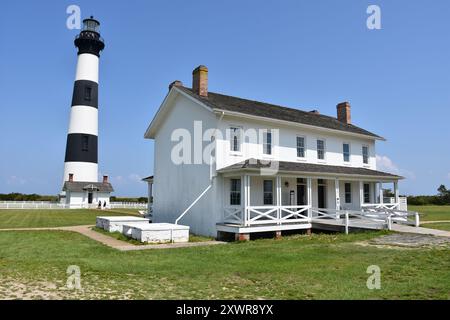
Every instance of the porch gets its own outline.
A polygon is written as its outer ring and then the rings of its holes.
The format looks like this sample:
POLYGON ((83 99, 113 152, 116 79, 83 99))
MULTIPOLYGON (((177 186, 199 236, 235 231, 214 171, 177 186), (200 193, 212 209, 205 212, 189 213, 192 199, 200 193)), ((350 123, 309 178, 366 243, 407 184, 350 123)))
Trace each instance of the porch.
POLYGON ((217 224, 217 231, 239 234, 247 234, 257 232, 279 232, 287 230, 309 230, 313 227, 330 226, 337 226, 347 232, 352 228, 382 229, 389 228, 392 222, 404 222, 416 225, 416 214, 408 212, 406 206, 406 199, 399 197, 398 179, 376 179, 372 177, 330 176, 294 174, 280 174, 263 176, 255 173, 242 173, 238 174, 224 174, 223 179, 225 205, 223 209, 222 221, 217 224), (391 183, 394 197, 384 197, 383 186, 391 183))

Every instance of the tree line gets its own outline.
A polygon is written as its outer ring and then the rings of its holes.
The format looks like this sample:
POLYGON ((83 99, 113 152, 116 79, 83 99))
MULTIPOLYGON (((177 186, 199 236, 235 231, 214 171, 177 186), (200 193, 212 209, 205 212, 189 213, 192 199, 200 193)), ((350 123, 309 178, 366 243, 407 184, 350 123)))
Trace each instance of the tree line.
POLYGON ((450 205, 450 190, 447 189, 445 185, 440 185, 438 189, 437 188, 438 193, 437 195, 429 196, 409 196, 407 197, 408 201, 408 204, 413 205, 450 205))

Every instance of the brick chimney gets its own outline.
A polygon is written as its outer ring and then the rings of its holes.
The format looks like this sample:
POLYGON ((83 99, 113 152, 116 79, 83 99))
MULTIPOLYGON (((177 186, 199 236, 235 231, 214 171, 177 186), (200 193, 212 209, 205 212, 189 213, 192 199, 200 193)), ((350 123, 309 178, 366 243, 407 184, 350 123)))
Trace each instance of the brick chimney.
POLYGON ((337 119, 342 122, 347 124, 351 124, 351 107, 349 102, 342 102, 337 105, 337 119))
POLYGON ((194 69, 193 72, 193 77, 192 86, 193 92, 201 96, 206 97, 207 97, 208 93, 208 69, 205 65, 201 65, 194 69))
POLYGON ((73 173, 69 173, 68 181, 70 182, 74 182, 73 181, 74 174, 73 173))
POLYGON ((105 175, 103 177, 103 183, 108 183, 108 177, 109 176, 105 175))
POLYGON ((183 86, 183 83, 181 81, 177 80, 173 81, 171 84, 170 82, 169 88, 169 92, 173 86, 179 87, 183 86))

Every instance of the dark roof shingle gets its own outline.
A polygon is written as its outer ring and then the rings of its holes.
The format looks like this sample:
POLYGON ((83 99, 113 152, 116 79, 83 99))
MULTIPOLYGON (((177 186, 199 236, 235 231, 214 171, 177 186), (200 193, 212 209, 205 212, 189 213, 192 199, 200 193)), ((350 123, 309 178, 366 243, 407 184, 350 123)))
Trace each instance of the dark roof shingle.
POLYGON ((92 182, 75 181, 71 182, 67 180, 64 184, 63 189, 64 191, 81 192, 92 190, 100 192, 112 192, 114 191, 112 186, 110 183, 92 182))
POLYGON ((190 88, 179 86, 177 88, 199 100, 204 103, 209 107, 226 111, 231 111, 256 116, 299 123, 309 125, 364 135, 379 139, 383 138, 371 132, 351 124, 346 124, 333 117, 281 106, 271 104, 262 102, 244 99, 212 92, 208 92, 208 97, 199 96, 193 92, 190 88))
POLYGON ((275 161, 270 162, 253 159, 250 159, 240 162, 218 170, 220 172, 255 170, 266 168, 267 169, 272 168, 277 168, 278 164, 278 171, 283 172, 297 172, 317 174, 323 173, 324 174, 334 174, 377 177, 384 178, 402 179, 403 177, 389 173, 358 167, 337 166, 331 165, 314 164, 299 162, 275 161))

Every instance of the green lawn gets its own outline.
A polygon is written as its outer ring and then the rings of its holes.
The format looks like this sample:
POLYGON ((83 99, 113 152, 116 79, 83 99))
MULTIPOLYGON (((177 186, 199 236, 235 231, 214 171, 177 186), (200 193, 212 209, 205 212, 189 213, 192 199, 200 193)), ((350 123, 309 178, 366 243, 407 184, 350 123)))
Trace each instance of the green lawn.
POLYGON ((432 221, 449 220, 450 222, 450 206, 416 206, 408 205, 408 210, 413 211, 415 211, 421 213, 420 220, 423 221, 432 221))
POLYGON ((125 210, 117 209, 109 211, 78 209, 71 210, 65 209, 67 210, 0 210, 0 228, 15 228, 38 227, 53 227, 77 225, 82 225, 95 224, 97 215, 129 215, 136 214, 138 210, 125 210))
POLYGON ((384 248, 359 244, 384 233, 376 232, 343 235, 290 236, 281 240, 269 239, 240 243, 202 247, 161 250, 149 250, 121 252, 102 245, 77 233, 58 231, 0 231, 0 298, 11 297, 44 298, 75 298, 194 299, 398 299, 450 299, 450 255, 448 249, 418 249, 384 248), (64 290, 67 279, 66 270, 69 265, 80 266, 82 291, 64 290), (367 277, 366 268, 371 265, 378 265, 381 269, 381 290, 369 290, 366 286, 367 277))
POLYGON ((421 226, 423 227, 435 229, 441 230, 450 231, 450 220, 449 222, 439 223, 428 223, 421 226))

